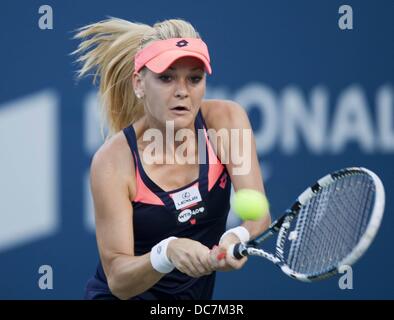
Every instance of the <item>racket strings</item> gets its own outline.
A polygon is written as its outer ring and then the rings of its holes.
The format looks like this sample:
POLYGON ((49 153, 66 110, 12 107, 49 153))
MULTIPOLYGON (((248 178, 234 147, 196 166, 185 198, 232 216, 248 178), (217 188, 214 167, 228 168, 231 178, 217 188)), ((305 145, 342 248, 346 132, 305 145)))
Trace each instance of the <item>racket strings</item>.
POLYGON ((306 205, 302 209, 298 217, 296 229, 298 242, 296 242, 296 245, 291 246, 289 258, 292 268, 296 266, 302 266, 305 270, 309 270, 311 266, 311 259, 306 259, 306 257, 314 256, 317 260, 321 261, 321 257, 317 254, 324 252, 325 242, 320 240, 328 237, 328 229, 323 227, 321 231, 324 236, 320 238, 316 236, 316 227, 321 219, 323 213, 327 208, 329 200, 329 194, 328 190, 323 190, 319 196, 319 201, 308 201, 306 205), (303 251, 299 251, 300 246, 308 242, 308 246, 303 245, 303 251), (312 215, 315 211, 316 215, 312 215), (319 248, 323 248, 323 250, 319 250, 319 248))
POLYGON ((337 266, 352 250, 357 244, 366 229, 373 206, 375 193, 373 181, 366 175, 357 174, 340 178, 317 192, 300 210, 295 227, 296 239, 287 244, 288 250, 287 263, 292 270, 307 275, 321 274, 329 271, 337 266))
MULTIPOLYGON (((332 212, 327 212, 328 216, 335 218, 327 225, 322 225, 324 232, 325 230, 323 239, 326 239, 322 249, 319 252, 319 257, 318 261, 320 261, 334 267, 333 263, 336 263, 346 256, 356 244, 359 238, 359 233, 356 229, 360 224, 357 219, 362 215, 357 215, 357 209, 354 205, 358 200, 355 196, 364 199, 364 195, 358 192, 351 192, 354 191, 351 186, 347 185, 348 179, 339 180, 335 188, 333 195, 336 193, 341 193, 344 187, 350 192, 347 196, 338 197, 338 201, 332 201, 332 212), (353 205, 353 208, 342 210, 349 204, 353 205), (329 224, 330 229, 326 228, 329 224), (339 212, 343 214, 336 214, 339 212)), ((364 188, 359 191, 362 191, 368 190, 364 188)), ((327 190, 328 194, 331 190, 327 190)))
MULTIPOLYGON (((354 189, 350 189, 348 185, 346 185, 349 180, 347 179, 338 180, 338 183, 330 189, 324 190, 326 194, 335 196, 335 193, 343 195, 338 197, 338 201, 330 201, 332 205, 331 211, 324 211, 330 217, 334 218, 326 224, 319 225, 324 236, 318 239, 321 241, 315 247, 319 255, 317 260, 324 264, 331 263, 338 261, 340 257, 345 255, 351 250, 351 246, 355 245, 354 241, 352 241, 352 236, 356 236, 357 241, 359 237, 357 230, 350 230, 359 225, 358 221, 353 220, 359 216, 355 210, 344 210, 340 208, 346 208, 346 205, 356 203, 355 196, 360 196, 361 200, 364 197, 357 193, 353 192, 348 195, 344 195, 342 190, 345 188, 350 191, 355 191, 354 189), (323 248, 320 251, 319 248, 323 248), (326 261, 327 258, 330 261, 326 261)), ((314 235, 315 237, 319 235, 319 228, 314 228, 314 235)), ((313 260, 310 260, 310 267, 313 267, 313 260)), ((360 190, 362 191, 368 190, 364 188, 360 190)), ((320 201, 317 197, 315 201, 320 201)))

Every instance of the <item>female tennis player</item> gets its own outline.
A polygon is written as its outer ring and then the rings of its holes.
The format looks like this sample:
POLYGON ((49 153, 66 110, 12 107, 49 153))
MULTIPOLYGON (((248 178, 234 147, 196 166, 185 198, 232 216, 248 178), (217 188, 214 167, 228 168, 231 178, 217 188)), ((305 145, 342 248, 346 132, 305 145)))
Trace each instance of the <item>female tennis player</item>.
POLYGON ((258 221, 244 221, 241 226, 224 231, 230 206, 231 183, 235 189, 248 188, 265 192, 252 134, 249 154, 250 170, 245 174, 234 174, 234 169, 240 165, 227 156, 234 150, 243 150, 242 139, 235 145, 220 139, 211 139, 210 131, 237 129, 251 129, 247 114, 237 103, 225 100, 204 100, 206 85, 206 74, 212 73, 208 48, 190 23, 180 19, 165 20, 151 26, 115 18, 112 18, 79 28, 75 38, 83 40, 74 54, 80 54, 78 61, 83 64, 78 74, 80 78, 91 70, 100 78, 100 96, 109 132, 105 142, 94 155, 91 165, 90 179, 95 209, 96 233, 100 259, 95 275, 87 284, 85 299, 133 299, 137 300, 212 299, 216 270, 227 271, 240 269, 248 259, 237 260, 227 255, 221 260, 216 258, 231 244, 247 241, 267 229, 270 223, 269 214, 258 221), (199 161, 151 161, 152 141, 147 136, 161 135, 162 145, 154 150, 154 159, 168 159, 170 153, 186 147, 190 159, 199 161), (187 139, 176 139, 178 133, 187 132, 187 139))

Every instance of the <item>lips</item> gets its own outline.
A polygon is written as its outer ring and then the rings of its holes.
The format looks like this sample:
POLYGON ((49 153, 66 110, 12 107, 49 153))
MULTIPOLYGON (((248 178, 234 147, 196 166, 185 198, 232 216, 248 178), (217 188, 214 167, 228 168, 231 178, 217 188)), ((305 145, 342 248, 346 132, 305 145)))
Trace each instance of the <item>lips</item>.
POLYGON ((180 111, 189 111, 189 110, 186 106, 178 105, 179 106, 172 107, 171 110, 180 111))

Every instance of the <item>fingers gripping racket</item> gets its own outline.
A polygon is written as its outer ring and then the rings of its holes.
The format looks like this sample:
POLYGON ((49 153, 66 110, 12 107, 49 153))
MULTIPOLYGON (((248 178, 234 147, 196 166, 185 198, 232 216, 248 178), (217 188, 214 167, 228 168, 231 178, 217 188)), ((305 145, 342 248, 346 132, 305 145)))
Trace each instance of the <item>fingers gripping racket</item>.
POLYGON ((354 264, 364 253, 372 242, 378 230, 383 215, 385 200, 385 195, 382 182, 376 174, 365 168, 354 167, 340 170, 325 176, 303 192, 281 218, 272 223, 269 229, 255 239, 245 243, 240 243, 229 247, 228 251, 233 257, 240 259, 244 256, 260 256, 269 260, 279 267, 287 275, 298 280, 309 282, 326 278, 337 273, 340 266, 354 264), (275 253, 270 253, 259 248, 260 244, 273 235, 277 235, 275 253))

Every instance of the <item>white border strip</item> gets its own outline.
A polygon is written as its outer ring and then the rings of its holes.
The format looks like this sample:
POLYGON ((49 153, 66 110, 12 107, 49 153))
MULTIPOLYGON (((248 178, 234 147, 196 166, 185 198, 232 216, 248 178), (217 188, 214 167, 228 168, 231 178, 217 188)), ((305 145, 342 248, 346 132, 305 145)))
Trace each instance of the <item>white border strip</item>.
POLYGON ((308 187, 304 192, 300 194, 298 198, 298 203, 299 201, 301 205, 305 205, 305 204, 314 194, 314 193, 311 188, 312 187, 308 187))

